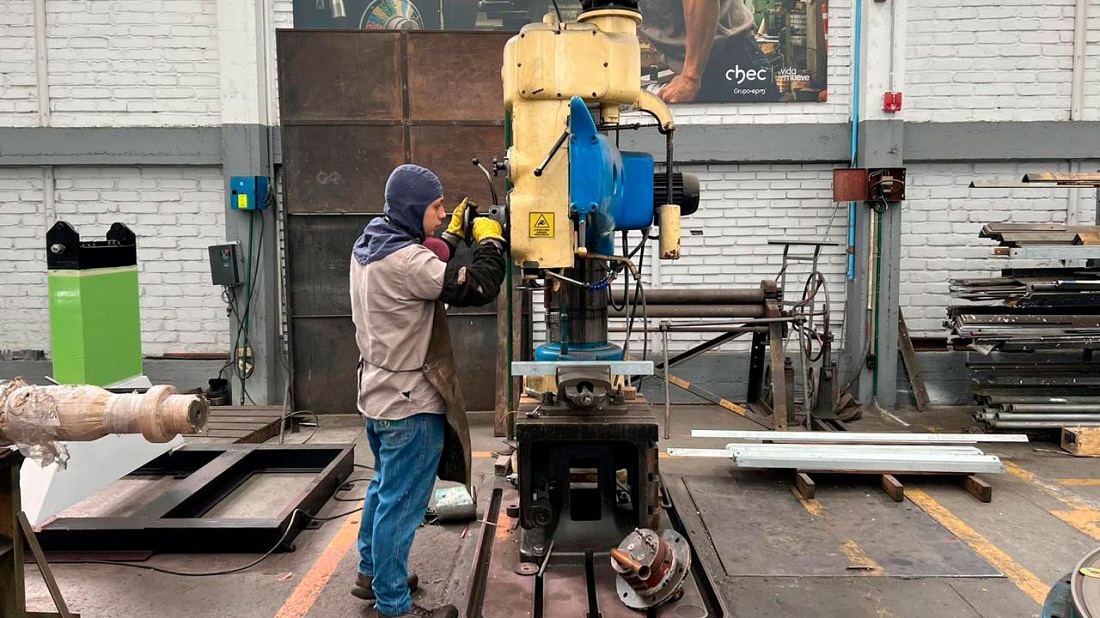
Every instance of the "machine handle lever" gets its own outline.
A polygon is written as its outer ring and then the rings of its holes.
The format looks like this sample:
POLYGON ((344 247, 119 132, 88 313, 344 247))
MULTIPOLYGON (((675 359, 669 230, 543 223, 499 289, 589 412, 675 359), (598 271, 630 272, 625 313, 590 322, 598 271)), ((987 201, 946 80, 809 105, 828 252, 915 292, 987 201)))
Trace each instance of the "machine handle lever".
MULTIPOLYGON (((472 164, 480 169, 484 174, 488 183, 492 199, 492 204, 496 205, 500 203, 490 174, 486 168, 480 164, 479 158, 475 157, 472 160, 472 164)), ((494 173, 496 168, 496 161, 494 158, 494 173)))
POLYGON ((544 160, 534 171, 534 176, 540 177, 545 169, 556 154, 569 135, 568 129, 565 129, 559 137, 544 160))

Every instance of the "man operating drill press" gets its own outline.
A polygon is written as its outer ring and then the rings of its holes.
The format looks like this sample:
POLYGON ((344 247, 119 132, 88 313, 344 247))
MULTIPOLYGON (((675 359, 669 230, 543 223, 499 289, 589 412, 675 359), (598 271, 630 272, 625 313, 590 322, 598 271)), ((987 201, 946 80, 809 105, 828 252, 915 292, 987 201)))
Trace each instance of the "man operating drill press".
POLYGON ((455 210, 443 238, 450 246, 450 254, 467 239, 473 243, 473 263, 463 266, 443 261, 423 244, 446 220, 442 183, 432 171, 416 165, 401 165, 392 172, 385 187, 384 216, 371 221, 353 246, 350 275, 352 311, 359 354, 358 410, 366 417, 366 432, 377 470, 367 490, 359 536, 360 563, 353 595, 375 601, 379 615, 407 618, 456 618, 456 607, 423 608, 412 603, 411 592, 417 585, 417 577, 408 573, 408 559, 415 531, 424 517, 436 476, 470 485, 470 455, 468 425, 457 381, 443 302, 455 306, 480 306, 496 298, 505 273, 505 243, 500 222, 487 217, 476 217, 467 230, 466 199, 455 210))

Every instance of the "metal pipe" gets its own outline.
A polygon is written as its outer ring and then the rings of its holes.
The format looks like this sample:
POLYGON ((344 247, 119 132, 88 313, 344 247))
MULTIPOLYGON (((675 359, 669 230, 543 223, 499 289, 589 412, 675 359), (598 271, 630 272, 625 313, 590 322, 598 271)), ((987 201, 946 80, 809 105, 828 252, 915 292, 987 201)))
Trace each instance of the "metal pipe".
MULTIPOLYGON (((643 295, 648 306, 658 305, 677 304, 739 304, 762 303, 766 297, 762 289, 715 289, 693 288, 654 288, 643 290, 642 294, 635 293, 633 304, 640 303, 643 295)), ((614 290, 612 296, 616 305, 622 305, 627 294, 621 290, 614 290)))
POLYGON ((1058 421, 1066 423, 1071 423, 1081 421, 1094 421, 1100 423, 1100 414, 1023 414, 999 413, 994 414, 994 420, 999 421, 1021 421, 1028 422, 1037 421, 1041 422, 1050 421, 1058 421))
MULTIPOLYGON (((647 306, 647 318, 686 318, 690 317, 711 318, 760 318, 764 316, 764 307, 760 305, 720 305, 716 306, 698 305, 669 305, 647 306)), ((624 310, 617 310, 608 308, 608 317, 618 318, 629 317, 628 313, 624 310)))
POLYGON ((1085 427, 1100 427, 1100 419, 1093 421, 1066 422, 1058 421, 988 421, 987 424, 992 429, 1026 430, 1027 429, 1058 429, 1064 426, 1085 427))
POLYGON ((665 399, 664 404, 665 424, 664 439, 670 439, 670 387, 668 345, 668 333, 667 324, 663 323, 661 325, 662 338, 663 358, 662 371, 664 382, 664 393, 665 399))
POLYGON ((1074 404, 1068 403, 1064 404, 1050 403, 1007 403, 1002 405, 1005 412, 1038 414, 1045 413, 1065 414, 1080 413, 1100 413, 1100 404, 1074 404))

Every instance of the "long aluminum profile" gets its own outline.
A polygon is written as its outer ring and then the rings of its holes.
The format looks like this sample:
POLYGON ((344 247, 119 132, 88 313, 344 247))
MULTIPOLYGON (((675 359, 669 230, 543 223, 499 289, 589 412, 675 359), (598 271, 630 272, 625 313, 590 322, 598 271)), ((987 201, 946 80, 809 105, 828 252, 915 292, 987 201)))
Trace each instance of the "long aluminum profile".
POLYGON ((982 442, 999 443, 1027 443, 1029 438, 1024 434, 923 434, 892 432, 876 433, 800 432, 750 431, 718 430, 711 429, 694 429, 690 436, 700 438, 715 438, 736 439, 748 441, 764 441, 778 443, 824 443, 847 444, 973 444, 982 442))
POLYGON ((933 473, 1002 473, 1006 470, 998 457, 989 455, 958 457, 932 456, 913 456, 891 457, 886 456, 841 458, 816 456, 812 454, 780 456, 770 456, 766 454, 757 455, 734 455, 734 465, 743 468, 774 468, 813 471, 891 472, 896 473, 912 472, 933 473))
POLYGON ((748 468, 795 469, 807 471, 893 472, 952 473, 1003 473, 1005 469, 999 458, 995 456, 960 451, 952 448, 940 452, 894 448, 892 452, 880 450, 869 451, 864 447, 845 447, 848 452, 832 449, 822 452, 819 446, 799 445, 801 450, 788 449, 783 451, 743 448, 747 446, 778 446, 774 445, 739 445, 726 449, 669 448, 668 453, 673 456, 732 458, 735 467, 748 468))
POLYGON ((726 449, 709 449, 672 447, 667 449, 668 455, 672 457, 693 457, 720 458, 731 459, 732 453, 726 449))
POLYGON ((902 457, 920 455, 935 455, 954 456, 983 455, 982 451, 974 446, 960 445, 887 445, 801 444, 729 443, 725 449, 735 453, 767 453, 800 455, 806 453, 812 453, 827 456, 838 456, 847 457, 864 455, 871 456, 884 455, 902 457))
POLYGON ((611 375, 654 375, 654 363, 650 361, 516 361, 511 364, 511 376, 554 376, 558 368, 595 368, 610 367, 611 375))

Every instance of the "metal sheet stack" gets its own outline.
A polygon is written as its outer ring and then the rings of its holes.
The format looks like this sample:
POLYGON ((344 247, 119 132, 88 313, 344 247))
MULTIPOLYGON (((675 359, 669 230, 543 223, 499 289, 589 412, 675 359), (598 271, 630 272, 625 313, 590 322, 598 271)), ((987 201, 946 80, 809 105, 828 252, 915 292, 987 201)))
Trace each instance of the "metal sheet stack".
MULTIPOLYGON (((950 280, 950 292, 954 298, 976 303, 948 307, 945 326, 950 329, 949 341, 958 349, 973 350, 985 355, 980 361, 968 362, 974 382, 972 392, 985 409, 975 415, 990 428, 1015 430, 1053 428, 1079 422, 1100 424, 1100 363, 1092 361, 1093 350, 1100 349, 1100 267, 1091 265, 1059 268, 1010 268, 1002 270, 1000 277, 950 280)), ((999 241, 998 254, 1023 248, 1051 248, 1093 244, 1098 227, 1042 224, 987 224, 978 236, 999 241)))

